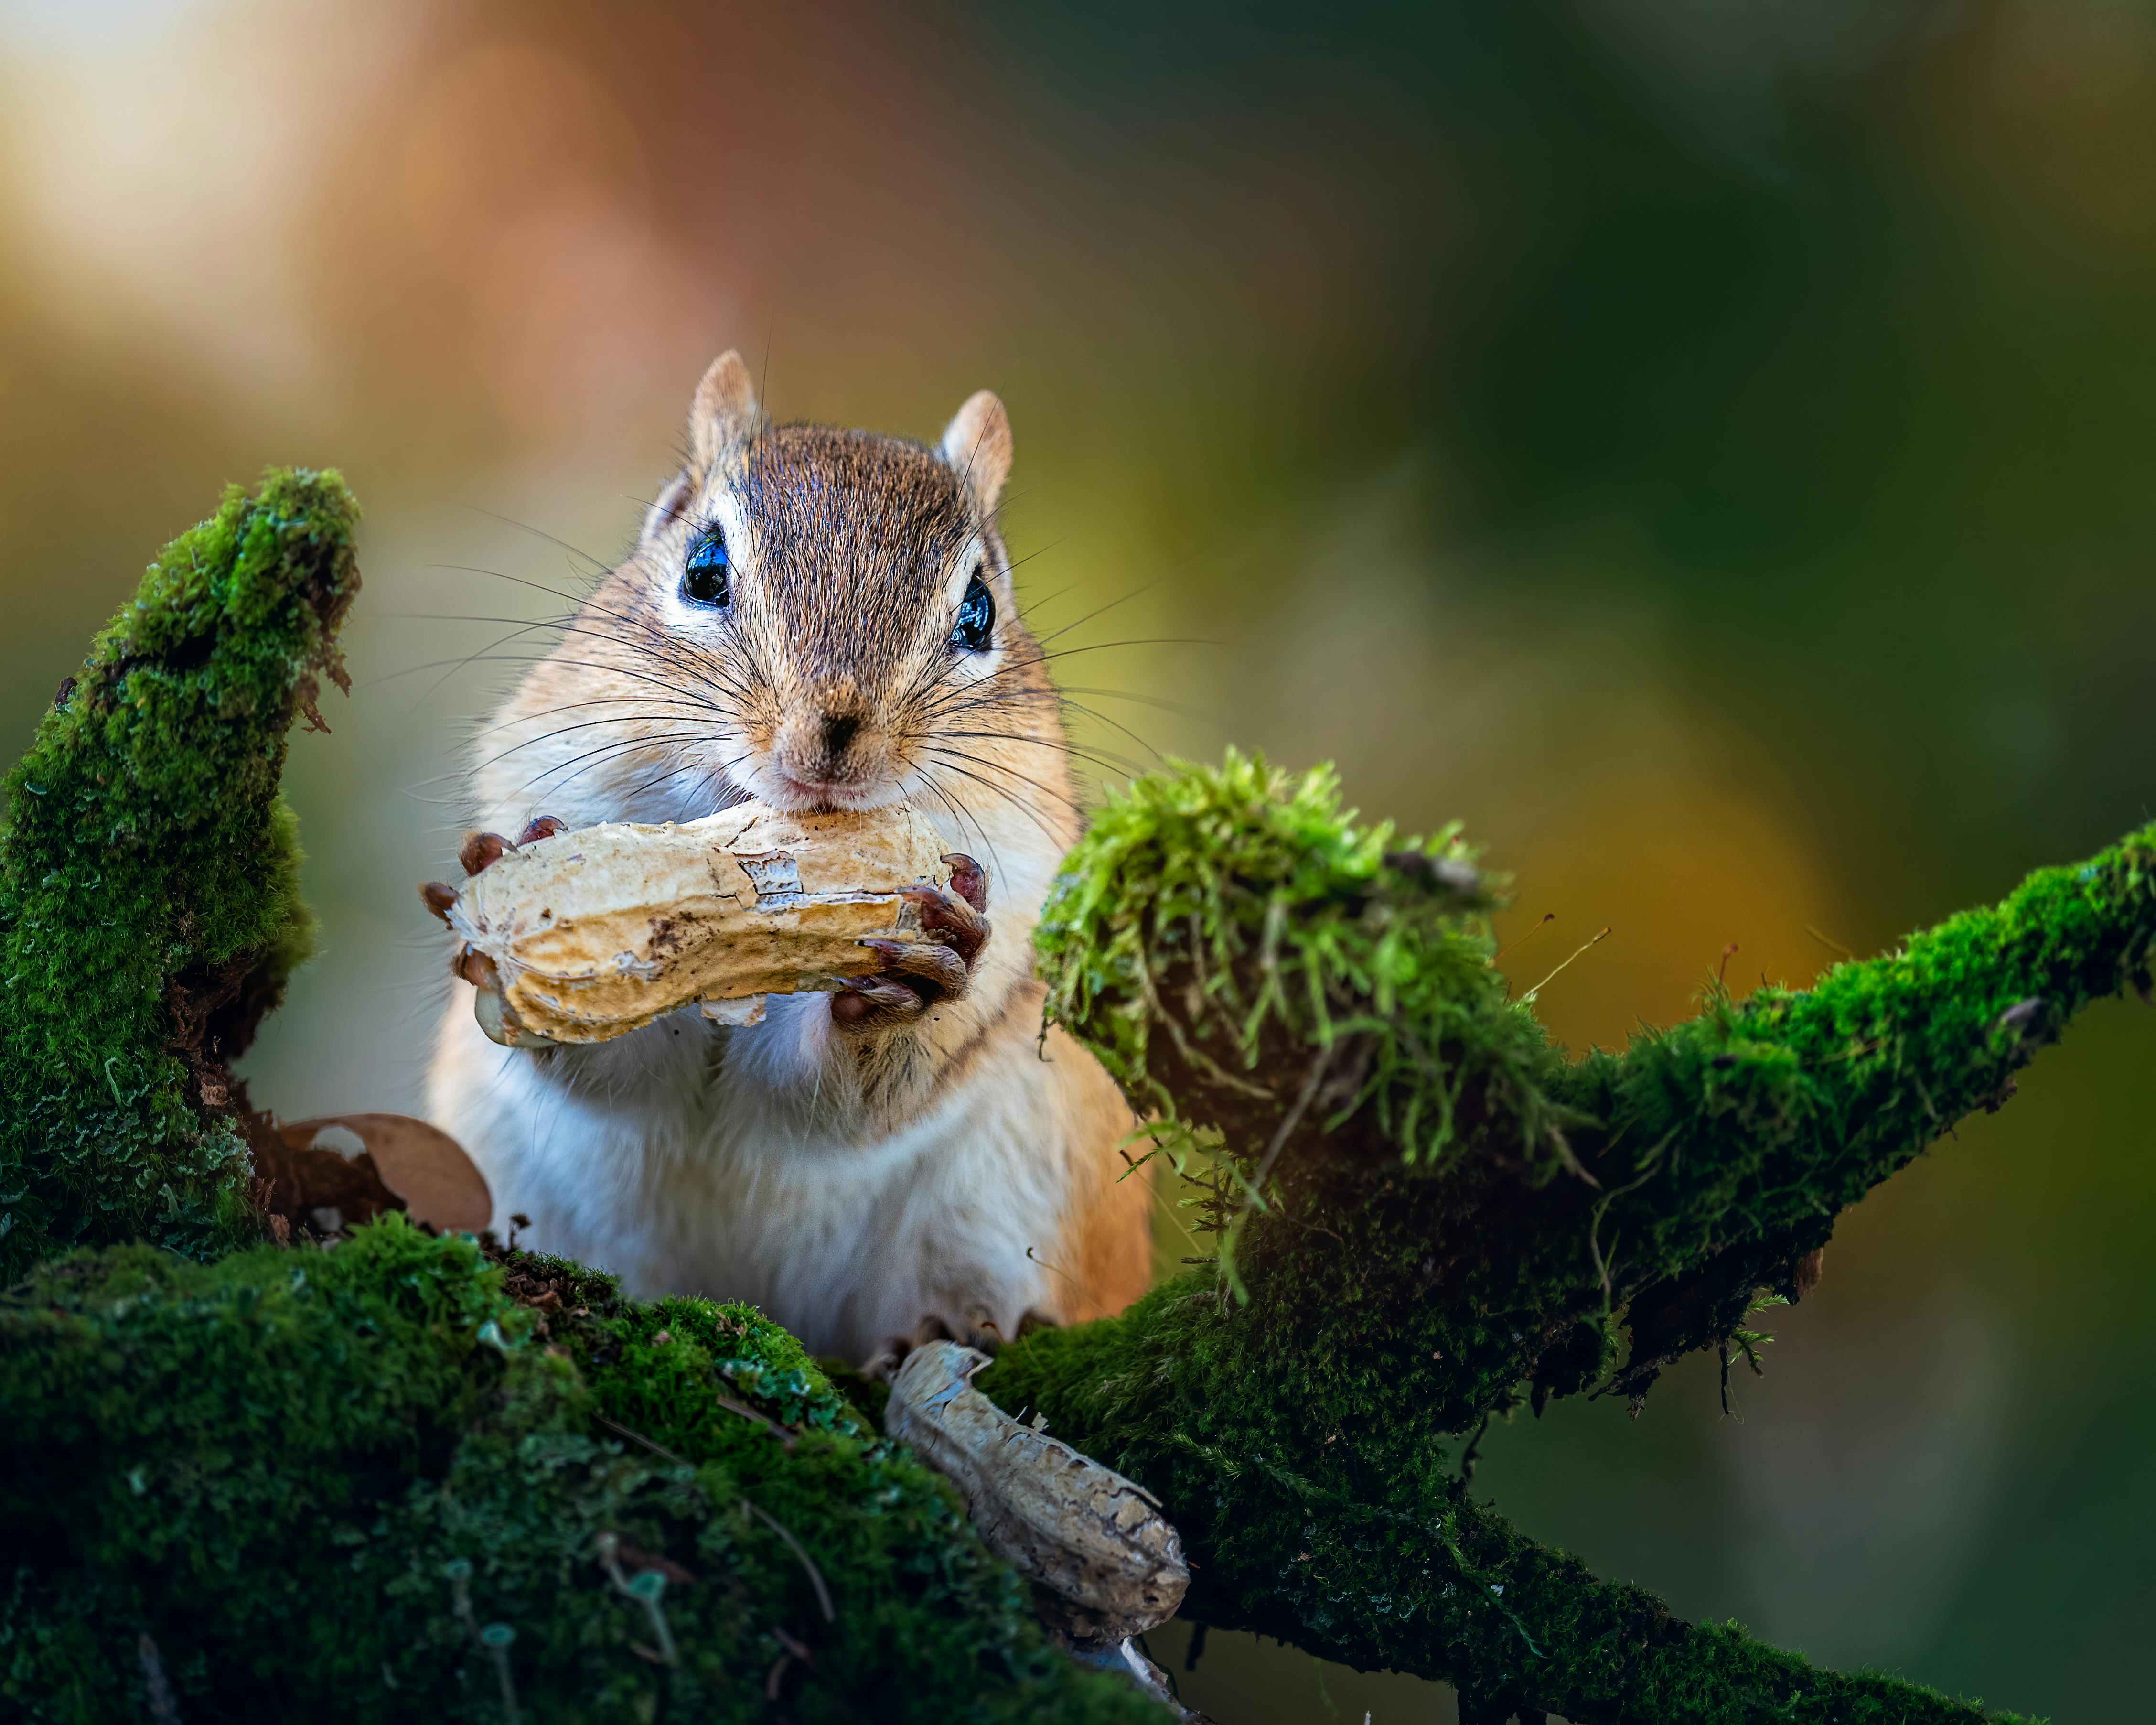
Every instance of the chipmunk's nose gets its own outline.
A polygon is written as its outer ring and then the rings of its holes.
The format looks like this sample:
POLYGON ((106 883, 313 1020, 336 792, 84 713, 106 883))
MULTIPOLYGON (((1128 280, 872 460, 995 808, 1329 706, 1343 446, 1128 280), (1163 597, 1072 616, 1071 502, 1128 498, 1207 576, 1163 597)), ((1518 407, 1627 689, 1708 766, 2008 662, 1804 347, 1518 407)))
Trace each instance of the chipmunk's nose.
POLYGON ((822 724, 822 742, 827 757, 834 765, 860 729, 861 720, 857 715, 826 713, 822 724))
POLYGON ((875 707, 850 691, 833 691, 802 701, 779 726, 773 737, 770 765, 778 777, 778 799, 789 805, 797 796, 807 806, 865 807, 892 791, 893 770, 875 707))

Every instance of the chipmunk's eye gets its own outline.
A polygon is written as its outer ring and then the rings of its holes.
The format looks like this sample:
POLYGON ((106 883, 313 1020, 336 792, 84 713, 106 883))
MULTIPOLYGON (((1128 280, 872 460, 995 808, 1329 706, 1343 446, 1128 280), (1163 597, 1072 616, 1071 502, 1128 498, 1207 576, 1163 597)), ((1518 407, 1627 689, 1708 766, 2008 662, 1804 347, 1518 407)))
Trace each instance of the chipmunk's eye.
POLYGON ((700 605, 725 607, 730 603, 730 557, 720 531, 716 527, 703 533, 691 546, 682 576, 681 589, 685 598, 700 605))
POLYGON ((985 651, 989 645, 995 618, 994 600, 978 572, 971 579, 958 608, 955 624, 950 638, 952 644, 968 651, 985 651))

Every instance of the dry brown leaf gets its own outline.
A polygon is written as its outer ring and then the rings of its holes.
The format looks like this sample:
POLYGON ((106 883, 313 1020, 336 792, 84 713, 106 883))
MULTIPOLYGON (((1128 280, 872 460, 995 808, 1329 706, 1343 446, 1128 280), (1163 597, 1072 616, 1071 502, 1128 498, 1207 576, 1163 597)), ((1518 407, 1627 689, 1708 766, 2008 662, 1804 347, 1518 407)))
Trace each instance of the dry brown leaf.
POLYGON ((398 1203, 411 1218, 444 1232, 475 1232, 490 1225, 492 1199, 483 1178, 456 1140, 425 1122, 398 1114, 364 1112, 280 1123, 278 1134, 295 1156, 294 1175, 301 1183, 295 1199, 311 1206, 354 1204, 360 1214, 346 1211, 343 1220, 348 1227, 398 1203), (316 1140, 328 1128, 341 1128, 359 1139, 365 1148, 349 1160, 333 1150, 316 1147, 316 1140), (331 1158, 352 1172, 341 1179, 321 1158, 331 1158), (365 1189, 371 1185, 381 1188, 393 1201, 383 1203, 365 1189), (320 1187, 321 1194, 308 1198, 310 1187, 320 1187))

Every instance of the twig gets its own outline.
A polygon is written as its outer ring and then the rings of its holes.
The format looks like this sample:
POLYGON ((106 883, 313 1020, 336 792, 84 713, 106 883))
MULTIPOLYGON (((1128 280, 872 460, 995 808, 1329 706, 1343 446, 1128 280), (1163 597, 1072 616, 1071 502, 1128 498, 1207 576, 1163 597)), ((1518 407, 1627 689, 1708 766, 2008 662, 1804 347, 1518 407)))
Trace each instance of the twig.
POLYGON ((1285 1204, 1276 1199, 1273 1212, 1285 1222, 1304 1231, 1322 1234, 1344 1246, 1347 1243, 1343 1236, 1333 1229, 1322 1224, 1296 1216, 1285 1204))
POLYGON ((146 1630, 138 1635, 137 1652, 144 1678, 147 1705, 153 1725, 179 1725, 180 1715, 157 1644, 146 1630))
POLYGON ((1335 1042, 1321 1049, 1298 1095, 1272 1135, 1251 1183, 1254 1194, 1259 1190, 1277 1158, 1314 1098, 1338 1045, 1335 1042))
POLYGON ((791 1549, 808 1576, 817 1596, 820 1609, 826 1623, 835 1622, 835 1613, 830 1594, 817 1566, 796 1537, 780 1522, 745 1496, 741 1502, 780 1536, 791 1549))
POLYGON ((1489 962, 1495 965, 1526 942, 1555 919, 1555 912, 1545 912, 1540 919, 1527 931, 1494 954, 1489 962))
POLYGON ((1474 1436, 1461 1455, 1460 1478, 1463 1485, 1471 1482, 1479 1459, 1480 1448, 1492 1421, 1495 1414, 1494 1409, 1486 1411, 1474 1436))
POLYGON ((1823 944, 1841 954, 1845 959, 1856 962, 1857 956, 1853 950, 1829 937, 1813 925, 1807 923, 1803 926, 1806 932, 1823 944))
POLYGON ((1604 1315, 1608 1313, 1614 1299, 1614 1286, 1610 1267, 1605 1260, 1599 1241, 1599 1229, 1612 1203, 1644 1184, 1655 1171, 1656 1158, 1675 1135, 1674 1128, 1640 1158, 1644 1166, 1635 1178, 1625 1186, 1606 1192, 1593 1208, 1588 1245, 1604 1296, 1604 1315))
POLYGON ((603 1414, 593 1414, 597 1421, 620 1435, 636 1442, 678 1466, 694 1466, 675 1451, 625 1425, 603 1414))
POLYGON ((1227 1086, 1245 1095, 1270 1102, 1278 1100, 1273 1092, 1261 1086, 1233 1074, 1188 1040, 1178 1019, 1168 1012, 1158 991, 1142 951, 1136 957, 1136 969, 1142 991, 1155 1018, 1166 1025, 1177 1048, 1188 1064, 1227 1086))
POLYGON ((798 1434, 756 1409, 724 1394, 715 1396, 717 1405, 762 1426, 781 1441, 787 1453, 792 1454, 798 1442, 798 1434))
POLYGON ((1543 988, 1586 952, 1609 937, 1613 931, 1611 927, 1607 927, 1578 947, 1566 959, 1520 998, 1521 1004, 1532 1004, 1543 988))
POLYGON ((1090 1293, 1085 1284, 1070 1273, 1039 1256, 1036 1247, 1029 1244, 1025 1250, 1025 1255, 1029 1260, 1061 1277, 1075 1289, 1081 1300, 1090 1301, 1090 1293))
MULTIPOLYGON (((1202 1250, 1198 1240, 1161 1189, 1158 1180, 1147 1180, 1147 1185, 1153 1200, 1195 1253, 1202 1250)), ((1119 1181, 1141 1171, 1152 1155, 1163 1153, 1156 1138, 1155 1149, 1144 1158, 1132 1158, 1127 1149, 1119 1145, 1118 1152, 1128 1165, 1125 1176, 1117 1176, 1119 1181)), ((1196 1184, 1171 1153, 1168 1163, 1178 1177, 1196 1184)), ((1149 1134, 1158 1122, 1154 1122, 1142 1129, 1149 1134)))
POLYGON ((1199 916, 1194 912, 1189 920, 1193 967, 1196 973, 1199 999, 1208 1008, 1232 1044, 1240 1040, 1240 1029, 1229 1008, 1239 1004, 1233 993, 1232 967, 1224 968, 1220 973, 1221 989, 1216 993, 1205 959, 1204 934, 1199 916))
POLYGON ((516 1636, 513 1625, 499 1620, 487 1625, 479 1631, 479 1640, 490 1656, 495 1669, 502 1700, 503 1715, 507 1725, 518 1725, 520 1715, 508 1651, 516 1636))
POLYGON ((1245 1044, 1254 1048, 1267 1004, 1276 1001, 1284 1020, 1286 1017, 1286 997, 1280 973, 1279 949, 1285 931, 1287 903, 1278 888, 1270 895, 1259 953, 1260 968, 1265 980, 1245 1019, 1243 1035, 1245 1044))
POLYGON ((1261 1194, 1264 1181, 1314 1097, 1338 1045, 1330 1041, 1320 1050, 1303 1086, 1272 1136, 1252 1178, 1245 1178, 1228 1158, 1221 1159, 1245 1190, 1245 1201, 1232 1221, 1221 1233, 1221 1246, 1217 1260, 1221 1269, 1221 1311, 1224 1316, 1228 1291, 1232 1285, 1239 1298, 1247 1298, 1234 1264, 1235 1249, 1242 1228, 1254 1207, 1269 1209, 1261 1194))
POLYGON ((453 1612, 473 1642, 489 1655, 495 1671, 502 1699, 503 1715, 507 1725, 519 1725, 520 1716, 514 1681, 507 1651, 516 1637, 513 1626, 502 1621, 480 1626, 470 1601, 469 1584, 475 1568, 470 1559, 458 1558, 445 1563, 443 1571, 451 1587, 453 1612))

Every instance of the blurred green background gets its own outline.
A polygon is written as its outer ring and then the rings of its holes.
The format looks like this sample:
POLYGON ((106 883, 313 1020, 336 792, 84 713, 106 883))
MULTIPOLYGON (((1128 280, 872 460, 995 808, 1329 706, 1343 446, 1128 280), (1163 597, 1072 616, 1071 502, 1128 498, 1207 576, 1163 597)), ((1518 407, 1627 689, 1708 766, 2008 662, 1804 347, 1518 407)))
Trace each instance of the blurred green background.
MULTIPOLYGON (((1520 884, 1511 933, 1556 915, 1507 965, 1529 983, 1605 925, 1614 932, 1544 993, 1548 1019, 1575 1046, 1681 1015, 1709 971, 1794 980, 2116 836, 2156 802, 2156 16, 2133 0, 1579 0, 1579 4, 716 6, 0 0, 0 732, 11 752, 157 545, 268 460, 341 464, 367 505, 352 691, 292 764, 327 947, 249 1063, 257 1101, 287 1114, 412 1106, 441 963, 411 884, 442 870, 460 824, 456 752, 552 603, 517 581, 567 587, 586 568, 547 535, 611 561, 670 465, 689 388, 713 352, 742 346, 776 412, 931 435, 974 387, 1003 391, 1019 434, 1012 534, 1036 621, 1063 636, 1088 742, 1111 763, 1243 743, 1292 764, 1336 758, 1353 801, 1417 828, 1460 814, 1520 884)), ((2156 1596, 2156 1348, 2145 1310, 2156 1178, 2156 1018, 2107 1006, 2039 1060, 2005 1112, 1973 1122, 1843 1222, 1824 1280, 1722 1417, 1711 1361, 1672 1373, 1635 1423, 1609 1403, 1566 1404, 1494 1435, 1480 1483, 1531 1529, 1697 1616, 1732 1617, 1833 1664, 1871 1664, 2063 1721, 2142 1716, 2156 1596)), ((1448 1692, 1219 1635, 1183 1682, 1227 1725, 1293 1719, 1450 1720, 1448 1692)))

